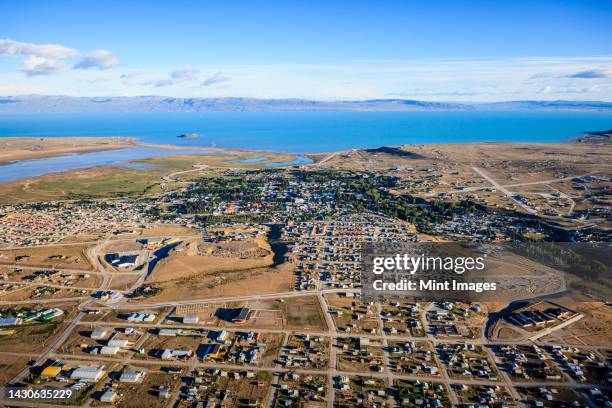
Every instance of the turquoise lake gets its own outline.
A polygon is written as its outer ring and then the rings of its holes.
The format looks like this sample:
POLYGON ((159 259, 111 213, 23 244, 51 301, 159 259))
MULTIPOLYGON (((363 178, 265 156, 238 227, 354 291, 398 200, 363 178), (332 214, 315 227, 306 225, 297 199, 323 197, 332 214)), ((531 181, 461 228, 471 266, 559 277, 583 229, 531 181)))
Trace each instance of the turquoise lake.
POLYGON ((408 143, 455 143, 489 141, 558 142, 577 136, 586 131, 612 129, 612 112, 483 111, 462 111, 458 112, 220 112, 194 113, 116 113, 0 115, 0 137, 19 136, 129 136, 151 143, 167 143, 185 146, 211 146, 299 153, 339 150, 356 147, 372 147, 408 143), (175 137, 184 133, 197 133, 202 136, 197 139, 183 139, 175 137))

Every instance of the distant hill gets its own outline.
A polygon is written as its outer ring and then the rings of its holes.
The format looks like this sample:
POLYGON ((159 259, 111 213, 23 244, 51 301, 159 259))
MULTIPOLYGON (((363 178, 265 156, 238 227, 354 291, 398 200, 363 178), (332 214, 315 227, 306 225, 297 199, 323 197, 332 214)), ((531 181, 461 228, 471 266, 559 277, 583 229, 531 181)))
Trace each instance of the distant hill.
POLYGON ((612 103, 592 101, 517 101, 486 103, 470 103, 432 102, 402 99, 378 99, 347 101, 320 101, 301 99, 264 99, 233 97, 221 98, 177 98, 158 96, 118 97, 80 97, 28 95, 0 97, 0 114, 39 113, 121 112, 203 112, 226 111, 448 111, 483 110, 612 110, 612 103))
POLYGON ((578 143, 587 144, 608 144, 612 143, 612 129, 608 130, 602 131, 594 131, 586 132, 581 136, 573 140, 578 143))
POLYGON ((374 154, 381 153, 393 156, 399 156, 397 157, 416 159, 424 159, 425 157, 416 153, 400 149, 400 148, 389 146, 383 146, 378 148, 364 149, 368 153, 372 153, 374 154))
POLYGON ((528 100, 524 101, 512 101, 488 103, 478 106, 487 109, 497 109, 504 110, 508 109, 513 110, 531 110, 535 109, 544 110, 612 110, 612 102, 590 101, 566 101, 562 100, 556 101, 539 101, 528 100))

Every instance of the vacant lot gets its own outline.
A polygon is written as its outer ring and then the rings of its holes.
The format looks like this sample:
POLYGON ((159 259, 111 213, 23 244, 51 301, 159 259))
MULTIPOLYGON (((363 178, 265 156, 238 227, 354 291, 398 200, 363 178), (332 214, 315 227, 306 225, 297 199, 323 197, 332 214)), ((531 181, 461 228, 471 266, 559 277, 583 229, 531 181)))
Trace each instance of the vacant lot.
MULTIPOLYGON (((163 289, 160 294, 142 300, 146 303, 179 300, 215 298, 229 296, 243 296, 255 293, 262 294, 284 292, 291 290, 293 282, 293 268, 291 264, 283 264, 274 268, 265 267, 246 270, 221 272, 209 275, 199 275, 155 285, 163 289)), ((137 300, 130 300, 130 303, 137 303, 137 300)))
POLYGON ((2 263, 29 266, 38 266, 48 268, 89 270, 93 269, 87 258, 85 252, 89 246, 85 245, 59 245, 57 246, 51 246, 32 248, 16 249, 0 250, 1 257, 0 258, 2 263))
POLYGON ((286 324, 288 328, 292 328, 306 330, 317 330, 324 331, 328 330, 324 315, 317 297, 313 296, 300 296, 302 297, 287 298, 282 305, 282 309, 286 319, 286 324))
POLYGON ((183 244, 171 251, 168 256, 158 262, 149 278, 149 282, 164 282, 182 279, 193 281, 207 281, 212 284, 226 280, 230 280, 242 271, 247 271, 272 265, 272 259, 273 255, 269 245, 263 237, 248 240, 228 242, 217 244, 202 244, 197 241, 183 244))
MULTIPOLYGON (((117 389, 122 398, 115 406, 129 408, 143 408, 164 407, 168 402, 158 397, 159 386, 168 386, 172 392, 177 392, 181 377, 177 374, 168 374, 160 372, 154 372, 148 371, 141 384, 132 384, 120 383, 117 389)), ((145 371, 147 370, 139 369, 145 371)))
POLYGON ((31 358, 20 356, 15 356, 3 354, 0 354, 0 384, 5 384, 11 380, 25 368, 27 363, 31 358))

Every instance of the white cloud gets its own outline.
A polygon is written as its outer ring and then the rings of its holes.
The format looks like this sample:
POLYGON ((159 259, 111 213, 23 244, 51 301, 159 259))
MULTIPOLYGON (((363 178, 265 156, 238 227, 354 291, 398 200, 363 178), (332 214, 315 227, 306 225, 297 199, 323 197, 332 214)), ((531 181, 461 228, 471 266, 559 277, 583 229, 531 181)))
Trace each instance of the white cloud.
MULTIPOLYGON (((80 56, 82 54, 76 49, 57 44, 37 44, 17 41, 9 39, 0 39, 0 57, 19 57, 24 58, 22 72, 29 76, 46 75, 56 73, 65 69, 66 67, 64 60, 80 56)), ((118 59, 113 53, 107 50, 97 50, 90 53, 85 54, 83 59, 74 66, 75 69, 84 69, 93 68, 106 69, 112 67, 117 63, 118 59)))
POLYGON ((0 39, 0 56, 5 57, 20 57, 24 58, 22 71, 28 76, 47 75, 55 73, 65 68, 65 64, 61 61, 66 58, 74 57, 79 55, 79 51, 75 49, 56 44, 36 44, 16 41, 9 39, 0 39))
POLYGON ((84 58, 78 63, 73 67, 76 69, 88 69, 93 68, 104 69, 108 69, 112 67, 117 64, 118 60, 117 56, 108 50, 100 49, 86 54, 84 58))
POLYGON ((608 70, 602 69, 589 69, 591 70, 586 70, 574 73, 566 76, 567 78, 586 79, 594 79, 607 78, 610 76, 607 71, 608 70))
POLYGON ((208 78, 203 82, 200 84, 203 86, 209 86, 220 83, 229 81, 232 80, 228 77, 224 76, 221 72, 217 72, 212 76, 208 78))
POLYGON ((36 56, 31 56, 24 61, 22 70, 27 76, 47 75, 52 74, 61 70, 65 67, 65 64, 59 60, 36 56))
POLYGON ((122 79, 131 79, 140 76, 144 74, 144 72, 143 70, 135 69, 133 70, 131 70, 125 74, 123 74, 119 77, 122 79))
POLYGON ((142 83, 141 85, 151 85, 155 87, 164 87, 174 85, 178 83, 195 80, 199 76, 200 70, 189 65, 187 65, 182 68, 176 69, 169 74, 169 78, 152 81, 147 81, 142 83))
POLYGON ((174 70, 170 75, 173 79, 182 80, 191 80, 196 79, 200 71, 199 69, 191 67, 190 65, 186 65, 185 67, 178 69, 174 70))
POLYGON ((0 39, 0 56, 10 57, 15 56, 32 56, 50 58, 65 58, 78 56, 80 54, 78 50, 60 45, 56 44, 37 44, 20 42, 9 39, 0 39))
MULTIPOLYGON (((513 58, 456 60, 440 59, 381 61, 352 61, 342 65, 306 64, 180 65, 170 69, 154 65, 139 65, 145 72, 123 67, 118 73, 94 70, 68 71, 48 79, 39 76, 35 82, 8 63, 5 70, 0 63, 0 94, 21 94, 26 93, 65 94, 78 96, 121 95, 132 96, 158 94, 174 97, 219 97, 230 96, 267 98, 348 99, 400 97, 410 99, 438 101, 492 101, 526 99, 543 99, 612 100, 612 77, 595 79, 571 78, 566 77, 580 72, 581 77, 602 75, 583 72, 591 70, 603 70, 612 75, 612 56, 574 58, 513 58), (84 82, 102 76, 110 80, 103 82, 84 82), (232 81, 218 82, 226 77, 232 81)), ((31 70, 42 76, 42 71, 53 71, 53 63, 39 61, 40 69, 31 70)), ((67 71, 74 63, 68 64, 69 59, 63 59, 67 71)))
POLYGON ((149 85, 151 84, 156 87, 163 87, 172 85, 177 82, 171 79, 162 79, 164 80, 159 80, 150 82, 146 82, 145 85, 149 85))
POLYGON ((554 88, 552 86, 548 85, 546 85, 537 92, 540 94, 546 94, 550 93, 554 91, 554 88))

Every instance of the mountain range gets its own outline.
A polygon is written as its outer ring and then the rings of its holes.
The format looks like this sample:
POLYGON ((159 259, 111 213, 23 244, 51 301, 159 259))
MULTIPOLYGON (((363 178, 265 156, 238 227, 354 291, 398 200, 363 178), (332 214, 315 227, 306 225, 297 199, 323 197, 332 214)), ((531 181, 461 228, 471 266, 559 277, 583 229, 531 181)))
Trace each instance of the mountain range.
POLYGON ((241 111, 454 111, 477 110, 551 110, 592 111, 612 111, 612 102, 559 100, 555 101, 540 101, 532 100, 478 103, 433 102, 403 99, 380 99, 323 101, 292 98, 288 99, 265 99, 234 97, 212 98, 179 98, 159 96, 113 97, 86 97, 25 95, 0 97, 0 114, 56 113, 131 112, 192 112, 241 111))

